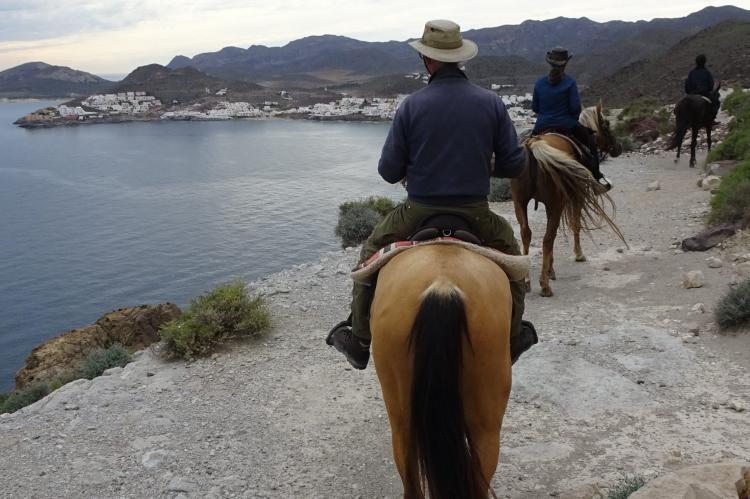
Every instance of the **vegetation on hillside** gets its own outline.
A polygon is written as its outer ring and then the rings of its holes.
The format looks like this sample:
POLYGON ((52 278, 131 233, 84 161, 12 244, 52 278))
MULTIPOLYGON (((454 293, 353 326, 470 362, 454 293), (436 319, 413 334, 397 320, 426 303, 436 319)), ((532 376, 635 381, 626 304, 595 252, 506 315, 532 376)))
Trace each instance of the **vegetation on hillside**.
POLYGON ((79 379, 92 379, 103 374, 108 369, 115 367, 122 367, 131 361, 131 354, 120 344, 114 344, 107 348, 94 350, 78 365, 61 374, 52 380, 38 383, 25 387, 21 390, 15 391, 8 394, 0 394, 0 414, 14 412, 41 399, 50 393, 70 382, 79 379))
POLYGON ((627 105, 618 116, 618 121, 614 129, 615 135, 625 151, 635 149, 647 142, 651 142, 659 137, 668 135, 674 129, 673 115, 668 108, 664 107, 655 98, 640 98, 627 105))
POLYGON ((734 120, 724 141, 709 154, 708 161, 714 161, 727 159, 740 161, 739 165, 732 171, 723 176, 717 192, 711 201, 711 212, 709 218, 710 224, 731 223, 745 227, 750 225, 750 93, 736 90, 723 103, 724 109, 734 116, 734 120))
POLYGON ((341 239, 343 248, 359 245, 367 239, 375 226, 384 216, 395 208, 395 203, 389 198, 372 196, 365 199, 345 202, 339 206, 339 218, 334 233, 341 239))
POLYGON ((180 317, 167 323, 161 327, 159 333, 165 344, 164 352, 170 358, 191 358, 207 353, 217 345, 231 338, 252 336, 268 328, 270 324, 270 315, 262 297, 249 297, 245 284, 239 279, 231 283, 218 286, 213 290, 190 301, 188 307, 180 317))
POLYGON ((728 329, 750 324, 750 279, 747 279, 734 288, 731 289, 720 299, 714 312, 715 318, 717 322, 722 329, 728 329))

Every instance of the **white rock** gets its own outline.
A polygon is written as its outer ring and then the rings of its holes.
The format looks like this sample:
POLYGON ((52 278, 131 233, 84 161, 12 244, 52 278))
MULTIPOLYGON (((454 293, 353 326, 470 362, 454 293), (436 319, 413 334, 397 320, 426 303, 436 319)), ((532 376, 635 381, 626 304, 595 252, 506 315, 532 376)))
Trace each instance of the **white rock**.
POLYGON ((691 309, 691 311, 702 314, 705 313, 705 305, 702 303, 696 303, 691 309))
POLYGON ((705 283, 705 278, 702 272, 698 270, 699 271, 691 271, 683 274, 682 287, 686 288, 686 289, 703 287, 705 283))
POLYGON ((723 266, 723 264, 722 260, 716 257, 710 257, 706 259, 708 267, 711 268, 719 268, 723 266))
POLYGON ((147 452, 143 455, 141 460, 141 464, 148 469, 152 469, 158 467, 165 459, 170 454, 164 450, 152 450, 147 452))
POLYGON ((194 488, 193 484, 183 478, 179 477, 175 477, 168 483, 167 491, 174 492, 185 492, 183 493, 191 492, 194 488))
POLYGON ((696 323, 690 323, 686 324, 686 330, 694 336, 698 336, 700 331, 700 326, 696 323))
POLYGON ((706 177, 701 181, 701 186, 704 191, 708 191, 718 187, 721 181, 720 177, 714 175, 710 175, 706 177))
POLYGON ((646 190, 649 191, 661 190, 660 189, 660 183, 659 181, 656 181, 649 183, 646 190))

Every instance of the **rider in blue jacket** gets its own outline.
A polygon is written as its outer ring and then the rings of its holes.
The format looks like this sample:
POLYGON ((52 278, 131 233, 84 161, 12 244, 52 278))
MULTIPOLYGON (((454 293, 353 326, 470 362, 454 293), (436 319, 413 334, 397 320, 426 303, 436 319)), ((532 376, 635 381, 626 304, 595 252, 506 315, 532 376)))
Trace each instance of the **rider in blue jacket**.
POLYGON ((717 112, 720 107, 720 103, 718 99, 718 95, 714 92, 714 79, 711 73, 706 67, 707 60, 705 54, 699 54, 695 60, 695 67, 689 73, 685 83, 685 93, 699 95, 706 97, 710 99, 717 112))
POLYGON ((582 109, 576 81, 564 72, 568 62, 572 57, 567 50, 561 47, 556 47, 547 53, 546 60, 551 67, 549 74, 540 78, 536 81, 533 94, 532 109, 537 115, 537 120, 533 131, 534 135, 549 132, 556 132, 572 136, 589 149, 590 154, 588 158, 584 159, 595 178, 607 189, 611 189, 611 184, 600 171, 599 158, 594 131, 580 124, 578 119, 582 109))

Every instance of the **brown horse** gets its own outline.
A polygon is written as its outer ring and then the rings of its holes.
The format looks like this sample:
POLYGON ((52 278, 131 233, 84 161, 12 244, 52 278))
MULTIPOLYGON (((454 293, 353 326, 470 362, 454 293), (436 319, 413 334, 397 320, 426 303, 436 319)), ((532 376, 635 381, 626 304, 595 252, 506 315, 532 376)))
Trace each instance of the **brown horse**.
POLYGON ((500 430, 511 387, 511 363, 509 347, 509 331, 512 305, 508 278, 498 265, 486 258, 461 247, 435 245, 411 249, 397 256, 380 271, 371 311, 372 353, 390 422, 395 462, 402 480, 405 498, 456 499, 481 499, 496 495, 488 489, 499 458, 500 430))
MULTIPOLYGON (((691 131, 690 158, 689 164, 691 168, 695 167, 695 153, 698 135, 701 128, 705 128, 708 152, 711 150, 712 141, 711 137, 712 127, 718 111, 710 98, 699 95, 687 95, 678 102, 674 109, 675 119, 675 130, 667 150, 677 148, 675 163, 679 161, 682 143, 689 127, 691 131)), ((721 82, 711 93, 712 98, 717 101, 721 82)))
MULTIPOLYGON (((524 255, 528 254, 531 237, 531 231, 528 221, 527 206, 531 199, 544 204, 547 217, 547 225, 543 243, 543 264, 539 280, 542 296, 548 297, 554 295, 548 282, 555 279, 553 248, 558 229, 561 222, 571 228, 574 238, 575 261, 581 262, 586 260, 580 245, 580 231, 599 228, 606 222, 624 242, 622 233, 605 211, 603 201, 608 202, 614 210, 614 202, 594 178, 590 171, 581 164, 578 151, 567 138, 554 134, 547 134, 529 138, 526 143, 531 164, 521 176, 510 181, 515 213, 520 226, 524 255)), ((598 148, 604 153, 617 157, 622 151, 613 136, 608 122, 603 115, 601 102, 595 107, 586 108, 581 114, 581 123, 595 130, 598 148)), ((530 282, 527 278, 527 289, 530 289, 530 282)))

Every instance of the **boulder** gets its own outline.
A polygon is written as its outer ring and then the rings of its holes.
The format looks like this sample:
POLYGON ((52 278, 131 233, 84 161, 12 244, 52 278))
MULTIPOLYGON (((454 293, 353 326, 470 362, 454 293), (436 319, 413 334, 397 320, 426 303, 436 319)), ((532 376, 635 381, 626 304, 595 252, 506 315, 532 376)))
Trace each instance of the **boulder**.
POLYGON ((723 264, 722 260, 716 257, 710 257, 706 259, 708 267, 711 268, 720 268, 724 265, 723 264))
POLYGON ((106 348, 116 343, 135 350, 142 349, 159 340, 158 331, 161 325, 179 316, 181 312, 175 304, 166 303, 155 305, 143 305, 138 307, 122 308, 104 315, 93 324, 69 331, 47 341, 33 349, 22 368, 16 375, 16 389, 35 383, 49 381, 75 367, 92 351, 98 348, 106 348))
POLYGON ((628 499, 724 499, 738 497, 737 485, 743 469, 743 463, 723 463, 717 464, 692 466, 686 467, 676 472, 667 474, 652 481, 631 495, 628 499))
POLYGON ((649 191, 661 190, 660 189, 660 183, 659 181, 656 181, 649 183, 646 190, 649 191))
POLYGON ((702 179, 701 184, 701 188, 706 191, 714 189, 718 187, 721 181, 720 177, 714 175, 710 175, 702 179))
POLYGON ((682 241, 681 245, 682 251, 705 251, 715 246, 727 238, 735 234, 736 230, 735 226, 731 224, 723 224, 706 230, 693 237, 687 238, 682 241))
POLYGON ((702 272, 698 270, 699 271, 691 271, 683 274, 682 286, 686 289, 697 288, 703 287, 705 284, 705 278, 702 272))

